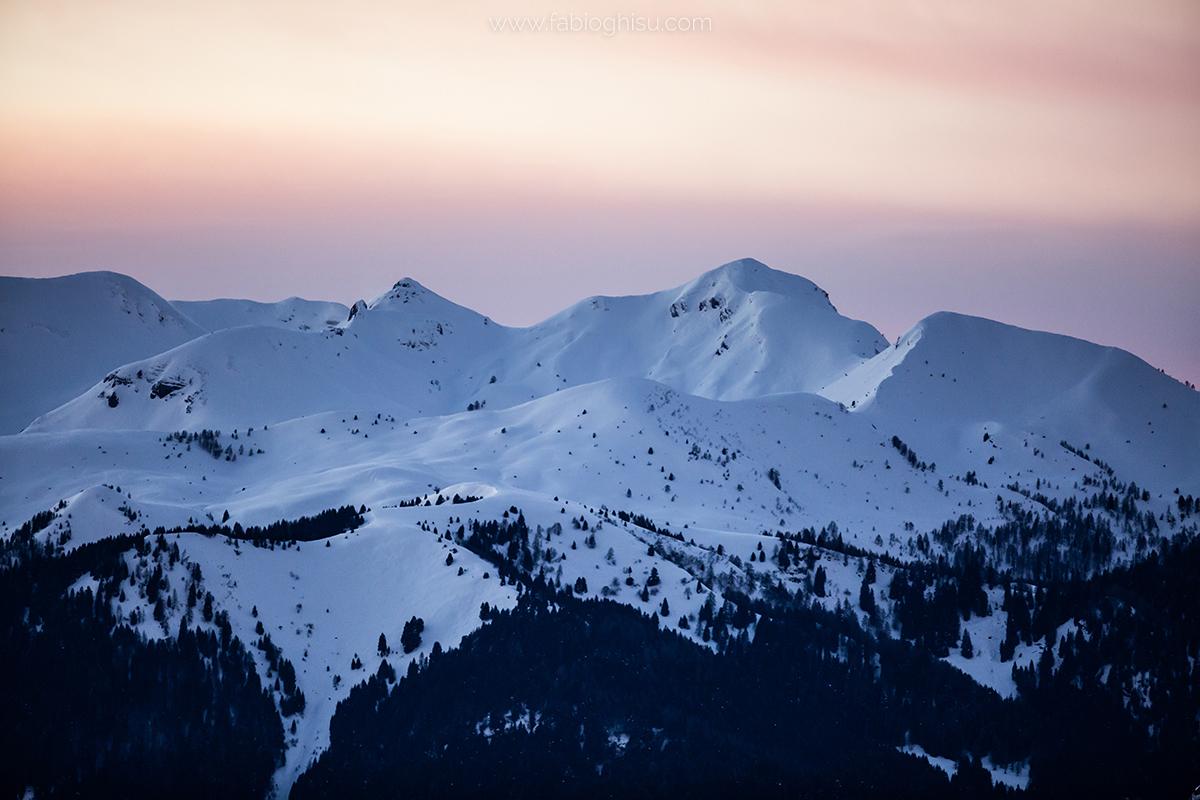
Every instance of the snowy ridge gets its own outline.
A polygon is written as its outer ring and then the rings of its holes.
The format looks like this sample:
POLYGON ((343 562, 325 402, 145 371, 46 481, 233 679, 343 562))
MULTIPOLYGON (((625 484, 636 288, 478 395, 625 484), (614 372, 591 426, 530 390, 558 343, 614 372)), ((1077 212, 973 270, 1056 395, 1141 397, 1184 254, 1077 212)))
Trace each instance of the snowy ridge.
POLYGON ((1019 450, 1027 440, 1047 451, 1063 440, 1091 450, 1123 475, 1161 491, 1200 483, 1200 395, 1125 351, 1061 335, 1027 330, 980 318, 943 312, 924 319, 879 356, 822 390, 821 394, 867 416, 878 426, 925 445, 936 461, 954 463, 966 471, 990 465, 996 483, 1006 483, 1034 467, 1019 450), (997 459, 992 465, 975 458, 984 432, 993 440, 986 456, 997 459), (997 438, 1008 443, 1006 454, 996 453, 997 438))
POLYGON ((275 303, 268 303, 237 299, 224 299, 201 301, 172 301, 172 305, 198 324, 210 332, 236 327, 259 325, 305 331, 329 329, 345 321, 350 310, 342 303, 312 301, 292 297, 275 303))
POLYGON ((715 269, 676 289, 638 297, 592 297, 523 332, 531 341, 528 348, 542 364, 552 364, 568 385, 618 376, 648 377, 687 393, 725 401, 783 392, 815 391, 842 371, 849 370, 886 347, 886 340, 871 326, 839 316, 823 291, 804 278, 777 272, 750 258, 715 269))
POLYGON ((33 431, 87 427, 172 429, 187 426, 233 427, 252 419, 261 424, 353 406, 353 397, 390 398, 389 413, 444 414, 471 406, 506 407, 567 388, 615 377, 651 378, 682 392, 717 399, 739 399, 783 392, 812 391, 878 352, 887 343, 871 326, 838 316, 822 290, 804 279, 779 273, 749 259, 716 269, 680 288, 642 297, 588 299, 534 327, 509 329, 432 293, 412 279, 404 279, 369 303, 358 303, 333 333, 253 329, 223 330, 158 357, 125 366, 63 408, 36 421, 33 431), (151 397, 139 389, 138 372, 143 375, 170 373, 182 391, 151 397), (118 405, 125 397, 113 380, 136 389, 133 407, 118 405), (288 387, 287 397, 277 397, 279 387, 288 387))
POLYGON ((0 367, 7 387, 0 408, 0 434, 17 433, 35 418, 80 394, 110 371, 129 362, 162 352, 205 333, 204 329, 152 291, 130 277, 110 272, 93 272, 46 279, 0 277, 0 367))

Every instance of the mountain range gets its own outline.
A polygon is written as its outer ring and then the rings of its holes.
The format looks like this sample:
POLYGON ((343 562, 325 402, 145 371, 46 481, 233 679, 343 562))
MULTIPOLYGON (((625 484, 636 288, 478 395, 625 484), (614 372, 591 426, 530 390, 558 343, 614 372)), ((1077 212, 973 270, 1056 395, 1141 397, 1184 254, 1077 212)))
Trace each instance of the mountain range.
MULTIPOLYGON (((603 795, 655 780, 682 793, 704 794, 703 787, 819 786, 849 796, 1023 791, 1050 796, 1072 785, 1130 796, 1177 788, 1196 776, 1199 632, 1177 603, 1195 592, 1195 495, 1200 493, 1200 395, 1128 352, 947 311, 923 319, 892 343, 868 323, 844 318, 814 283, 745 258, 650 296, 589 298, 530 328, 508 328, 404 278, 370 302, 167 301, 133 279, 112 273, 0 280, 0 510, 10 642, 31 676, 54 609, 87 595, 90 623, 131 647, 183 648, 207 634, 260 684, 263 699, 228 700, 263 718, 273 745, 239 783, 253 796, 342 794, 350 780, 385 796, 395 775, 423 776, 415 794, 532 793, 560 784, 603 795), (827 710, 811 724, 864 730, 849 747, 880 770, 798 756, 820 750, 816 741, 775 744, 719 704, 685 725, 664 684, 659 716, 620 705, 653 683, 654 663, 671 663, 716 697, 751 674, 780 676, 755 684, 827 710), (512 637, 556 635, 593 659, 659 657, 640 668, 641 688, 573 678, 567 651, 504 650, 503 630, 512 637), (1085 779, 1079 752, 1036 731, 1064 726, 1077 705, 1102 741, 1140 749, 1085 779), (847 714, 843 703, 794 688, 816 674, 829 685, 861 686, 884 711, 847 714), (474 694, 449 690, 498 659, 526 683, 483 682, 474 694), (615 710, 582 712, 564 687, 611 699, 615 710), (591 627, 619 630, 607 648, 574 633, 591 627), (39 569, 62 572, 53 598, 28 587, 52 584, 39 569), (727 773, 700 767, 732 747, 727 773), (544 749, 543 771, 510 767, 544 749), (441 697, 442 706, 418 709, 416 697, 441 697), (398 729, 415 743, 392 753, 398 729), (954 687, 937 706, 934 684, 954 687), (759 780, 736 771, 761 763, 759 780)), ((113 777, 100 766, 83 779, 78 754, 0 773, 6 787, 95 791, 113 777)), ((127 770, 168 757, 133 747, 127 770)), ((119 707, 92 727, 125 731, 119 707)), ((802 714, 790 699, 755 713, 802 714)))

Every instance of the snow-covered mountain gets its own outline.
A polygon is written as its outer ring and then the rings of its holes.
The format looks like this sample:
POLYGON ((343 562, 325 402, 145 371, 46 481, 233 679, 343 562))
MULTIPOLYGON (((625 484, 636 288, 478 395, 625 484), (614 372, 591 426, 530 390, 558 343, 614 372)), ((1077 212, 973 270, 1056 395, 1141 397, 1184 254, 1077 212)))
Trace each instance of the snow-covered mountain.
POLYGON ((839 316, 822 290, 802 278, 776 272, 755 261, 743 260, 726 265, 676 289, 641 297, 591 298, 529 329, 506 328, 440 297, 407 278, 369 303, 357 303, 343 326, 310 334, 255 328, 224 330, 171 351, 115 370, 87 393, 35 423, 32 429, 231 427, 251 418, 263 424, 354 405, 361 398, 371 398, 390 414, 446 414, 478 403, 492 408, 509 406, 570 387, 616 377, 649 377, 684 393, 724 400, 815 390, 863 363, 888 345, 874 327, 839 316))
POLYGON ((1034 463, 1065 440, 1157 492, 1200 482, 1200 418, 1196 393, 1121 350, 955 314, 934 314, 890 346, 873 327, 841 317, 818 286, 745 259, 718 268, 679 288, 640 297, 592 298, 527 329, 508 328, 446 300, 407 278, 368 303, 359 302, 333 329, 288 330, 273 326, 229 327, 157 355, 119 367, 83 394, 29 425, 30 432, 87 428, 172 430, 190 428, 231 429, 365 407, 397 419, 506 408, 568 389, 617 378, 648 378, 684 395, 726 401, 814 391, 909 444, 927 460, 1002 486, 1039 472, 1034 463))
POLYGON ((114 369, 166 351, 211 332, 246 326, 262 326, 302 331, 331 329, 346 320, 349 309, 340 303, 310 301, 293 297, 273 304, 233 299, 169 302, 130 277, 110 272, 93 272, 46 279, 0 277, 0 365, 9 388, 5 402, 0 405, 0 434, 16 433, 43 414, 80 395, 114 369))
MULTIPOLYGON (((129 556, 135 578, 111 605, 145 637, 167 638, 196 619, 197 574, 237 639, 261 644, 250 652, 261 674, 272 677, 286 657, 308 705, 284 715, 288 747, 274 784, 281 797, 330 743, 330 721, 356 685, 377 672, 426 668, 434 649, 453 647, 481 625, 480 603, 507 610, 533 582, 633 606, 703 648, 721 650, 729 642, 712 609, 743 607, 742 632, 752 639, 755 614, 793 604, 849 619, 885 638, 907 636, 909 596, 888 588, 963 568, 1045 585, 1139 562, 1195 530, 1189 497, 1200 493, 1200 395, 1123 351, 956 314, 934 314, 891 345, 870 325, 840 316, 823 291, 806 280, 745 259, 713 270, 680 287, 640 297, 591 298, 527 329, 502 326, 407 279, 352 308, 290 300, 273 306, 240 300, 171 305, 120 275, 71 276, 24 304, 6 302, 2 337, 23 318, 26 353, 4 357, 5 374, 51 365, 62 343, 31 332, 79 318, 71 336, 96 339, 68 371, 80 374, 90 352, 107 372, 17 435, 0 436, 0 536, 68 551, 113 535, 169 531, 153 551, 129 556), (361 508, 361 523, 294 546, 251 547, 234 534, 343 507, 361 508), (178 334, 120 364, 98 331, 119 325, 178 334), (381 634, 397 643, 410 616, 425 620, 424 643, 403 654, 376 645, 381 634), (156 569, 192 596, 157 604, 145 581, 156 569), (516 530, 522 535, 492 548, 471 523, 516 530), (91 317, 71 314, 91 293, 104 298, 91 317), (227 538, 195 531, 218 525, 227 538)), ((1037 660, 1074 625, 1004 643, 1011 600, 996 582, 978 591, 959 628, 976 640, 971 657, 930 644, 936 657, 1007 697, 1018 694, 1018 666, 1037 660)), ((920 736, 897 745, 956 766, 958 755, 920 736)), ((1022 786, 1030 773, 1012 757, 989 767, 994 780, 1022 786)), ((30 405, 6 392, 2 412, 17 419, 30 405)), ((282 712, 291 701, 286 683, 269 691, 282 712)), ((101 591, 102 578, 81 576, 79 586, 101 591)))
POLYGON ((787 392, 812 392, 888 347, 885 338, 870 325, 840 316, 823 290, 804 278, 776 271, 748 258, 715 269, 676 289, 639 297, 589 298, 524 332, 523 355, 553 369, 566 386, 620 376, 649 377, 683 393, 721 400, 736 400, 787 392))
POLYGON ((1048 450, 1064 440, 1113 466, 1121 474, 1159 492, 1200 484, 1200 395, 1130 353, 1066 336, 1026 330, 980 318, 944 312, 925 318, 878 356, 820 390, 821 395, 850 407, 879 426, 919 443, 935 462, 953 464, 959 471, 978 470, 980 478, 1005 483, 1039 473, 1038 462, 1031 461, 1031 449, 1048 450))
POLYGON ((0 434, 16 433, 42 414, 74 398, 121 365, 162 352, 207 332, 161 297, 131 278, 111 272, 94 272, 47 279, 0 277, 0 370, 6 387, 0 409, 0 434))

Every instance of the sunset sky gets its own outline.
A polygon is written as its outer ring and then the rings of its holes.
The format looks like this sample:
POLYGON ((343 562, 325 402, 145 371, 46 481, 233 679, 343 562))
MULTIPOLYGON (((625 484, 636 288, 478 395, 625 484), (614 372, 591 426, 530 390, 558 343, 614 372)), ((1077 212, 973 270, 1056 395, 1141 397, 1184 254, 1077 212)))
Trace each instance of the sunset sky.
POLYGON ((404 275, 506 324, 530 324, 590 294, 631 294, 670 287, 731 259, 750 256, 820 283, 842 313, 869 321, 892 338, 933 310, 955 310, 1124 347, 1183 380, 1200 381, 1200 5, 1193 0, 797 0, 786 2, 407 2, 403 0, 208 0, 202 4, 119 0, 0 0, 0 273, 33 277, 105 268, 132 275, 169 299, 306 297, 350 302, 378 294, 404 275), (551 18, 707 19, 703 31, 523 32, 493 30, 499 18, 551 18))

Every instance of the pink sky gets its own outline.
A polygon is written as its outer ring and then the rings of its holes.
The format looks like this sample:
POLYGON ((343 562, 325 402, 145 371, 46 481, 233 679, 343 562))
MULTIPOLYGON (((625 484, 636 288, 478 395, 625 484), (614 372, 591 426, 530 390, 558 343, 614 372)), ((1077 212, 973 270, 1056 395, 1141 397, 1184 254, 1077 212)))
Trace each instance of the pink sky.
POLYGON ((591 293, 620 294, 664 289, 732 258, 750 256, 821 283, 843 313, 867 319, 893 338, 926 313, 947 308, 1125 347, 1180 378, 1200 378, 1200 7, 1189 0, 853 0, 732 4, 469 2, 450 4, 220 0, 191 5, 123 0, 10 0, 0 5, 0 273, 39 276, 91 269, 122 270, 171 298, 304 296, 353 302, 409 274, 449 298, 511 324, 529 324, 591 293), (699 34, 535 34, 491 31, 489 17, 628 15, 707 17, 712 29, 699 34))

